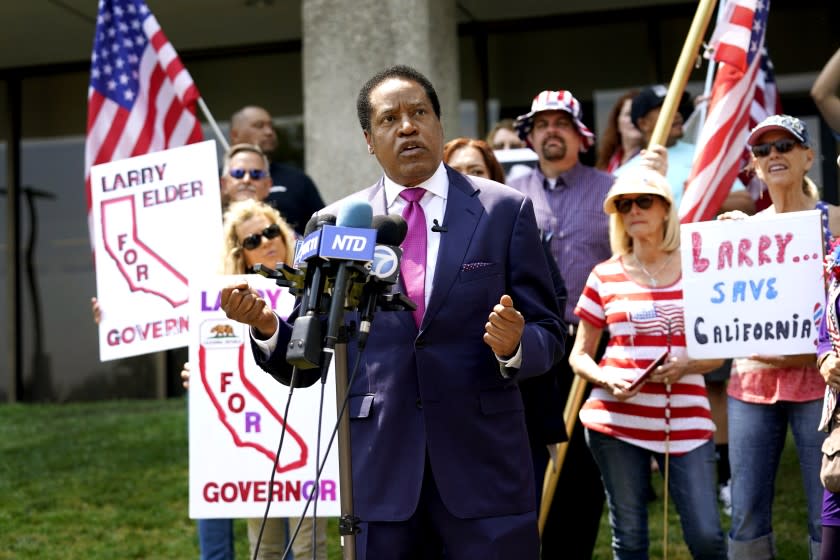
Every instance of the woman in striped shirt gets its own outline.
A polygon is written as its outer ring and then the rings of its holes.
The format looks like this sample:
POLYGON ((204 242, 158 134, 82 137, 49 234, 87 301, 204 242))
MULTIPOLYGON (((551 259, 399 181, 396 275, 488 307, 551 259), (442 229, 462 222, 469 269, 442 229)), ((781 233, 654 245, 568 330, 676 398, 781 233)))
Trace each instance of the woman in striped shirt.
POLYGON ((652 456, 669 479, 668 488, 679 512, 685 540, 694 558, 726 559, 726 548, 716 500, 715 464, 712 420, 702 375, 720 365, 719 360, 691 361, 686 355, 679 247, 679 224, 669 185, 662 175, 646 169, 619 178, 604 200, 604 209, 610 216, 610 240, 614 257, 594 267, 575 311, 581 320, 569 362, 576 373, 595 385, 580 414, 588 444, 599 467, 608 498, 614 557, 618 560, 648 558, 647 493, 652 456), (600 364, 593 359, 604 329, 609 332, 609 343, 600 364), (643 383, 632 382, 648 369, 649 375, 643 383))

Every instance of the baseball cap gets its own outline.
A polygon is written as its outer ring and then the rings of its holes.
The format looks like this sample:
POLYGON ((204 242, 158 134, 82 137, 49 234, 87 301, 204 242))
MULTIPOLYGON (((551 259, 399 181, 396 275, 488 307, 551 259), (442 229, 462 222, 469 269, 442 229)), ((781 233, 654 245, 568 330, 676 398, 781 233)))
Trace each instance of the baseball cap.
MULTIPOLYGON (((666 86, 662 85, 653 85, 645 88, 632 100, 631 107, 631 120, 634 126, 638 127, 638 120, 652 110, 662 106, 668 90, 666 86)), ((683 122, 687 121, 694 109, 692 100, 690 94, 684 91, 678 107, 678 110, 683 119, 683 122)))
POLYGON ((789 133, 805 147, 809 147, 809 137, 807 129, 803 121, 795 117, 788 115, 781 114, 779 115, 773 115, 766 118, 753 128, 747 141, 747 145, 754 146, 762 134, 773 130, 781 130, 789 133))

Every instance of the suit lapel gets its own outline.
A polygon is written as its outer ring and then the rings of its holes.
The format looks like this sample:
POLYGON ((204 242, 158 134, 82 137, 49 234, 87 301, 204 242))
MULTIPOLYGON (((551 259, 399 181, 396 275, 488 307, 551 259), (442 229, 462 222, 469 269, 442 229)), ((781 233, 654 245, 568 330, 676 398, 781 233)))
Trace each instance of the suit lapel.
POLYGON ((478 190, 468 179, 447 166, 449 187, 443 224, 448 230, 440 234, 441 238, 436 265, 432 291, 421 327, 421 331, 440 310, 452 285, 460 271, 467 251, 479 220, 484 210, 478 198, 478 190))

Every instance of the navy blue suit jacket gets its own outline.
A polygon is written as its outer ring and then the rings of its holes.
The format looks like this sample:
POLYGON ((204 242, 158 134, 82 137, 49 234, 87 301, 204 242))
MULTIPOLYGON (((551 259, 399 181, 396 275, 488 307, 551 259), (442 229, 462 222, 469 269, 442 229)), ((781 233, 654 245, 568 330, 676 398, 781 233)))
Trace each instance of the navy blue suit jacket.
MULTIPOLYGON (((559 311, 538 232, 531 201, 516 190, 488 180, 463 176, 448 167, 449 189, 443 223, 449 231, 442 233, 433 287, 419 332, 410 312, 377 312, 361 363, 361 369, 351 388, 351 435, 355 513, 364 521, 400 521, 408 519, 418 506, 427 454, 434 478, 447 509, 458 518, 474 518, 525 513, 534 510, 534 482, 522 399, 515 380, 543 374, 564 354, 564 342, 559 311), (521 341, 523 352, 521 367, 502 376, 498 360, 482 339, 488 316, 503 294, 509 294, 526 321, 521 341)), ((266 360, 255 351, 259 365, 277 377, 288 377, 290 369, 283 356, 290 332, 289 324, 282 323, 276 352, 266 360)), ((383 181, 348 198, 370 202, 375 215, 386 213, 383 181)), ((357 358, 353 338, 348 345, 350 368, 357 358)), ((333 215, 343 200, 324 210, 333 215)), ((358 320, 351 312, 346 319, 358 320)))

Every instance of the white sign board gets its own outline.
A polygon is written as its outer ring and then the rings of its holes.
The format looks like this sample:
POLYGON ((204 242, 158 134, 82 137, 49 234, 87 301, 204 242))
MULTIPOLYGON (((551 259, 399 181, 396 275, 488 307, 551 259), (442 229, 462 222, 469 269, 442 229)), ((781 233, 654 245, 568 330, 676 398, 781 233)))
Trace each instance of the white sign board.
POLYGON ((96 259, 97 296, 102 310, 102 318, 99 325, 100 359, 104 361, 184 346, 188 345, 188 315, 189 281, 196 277, 215 273, 219 267, 222 238, 219 181, 215 142, 209 141, 94 166, 91 170, 93 235, 96 259))
POLYGON ((815 352, 819 325, 824 313, 823 238, 819 211, 807 211, 736 220, 714 221, 681 225, 681 250, 686 327, 687 352, 693 359, 744 357, 751 355, 788 355, 815 352))
MULTIPOLYGON (((227 319, 220 307, 220 289, 237 281, 235 277, 215 277, 192 282, 190 323, 193 327, 190 345, 191 372, 189 394, 189 515, 193 518, 251 518, 263 516, 271 488, 270 517, 293 517, 302 515, 305 503, 315 489, 318 413, 322 387, 320 383, 293 391, 288 416, 283 416, 290 390, 256 365, 253 358, 248 327, 227 319), (286 428, 279 460, 274 470, 274 463, 284 424, 286 428)), ((340 516, 337 438, 319 481, 317 516, 340 516)), ((290 313, 295 299, 286 290, 262 276, 248 275, 247 280, 283 318, 290 313)), ((330 371, 325 387, 320 454, 324 454, 336 420, 335 373, 330 371)))

